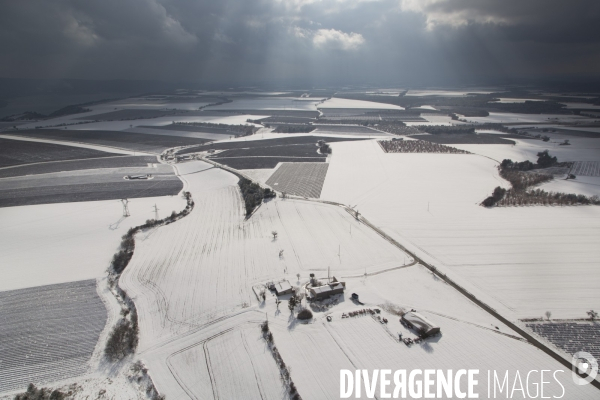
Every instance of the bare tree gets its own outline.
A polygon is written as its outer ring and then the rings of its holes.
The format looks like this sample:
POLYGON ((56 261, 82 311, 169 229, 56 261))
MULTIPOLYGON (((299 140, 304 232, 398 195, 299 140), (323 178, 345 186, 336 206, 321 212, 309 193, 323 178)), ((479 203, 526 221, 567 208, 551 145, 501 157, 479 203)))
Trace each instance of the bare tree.
POLYGON ((278 233, 277 231, 273 231, 271 232, 274 240, 277 238, 278 233))
POLYGON ((300 275, 301 277, 300 273, 297 273, 296 275, 299 283, 300 280, 300 275))
POLYGON ((598 318, 598 313, 593 310, 591 310, 587 312, 588 315, 592 321, 598 318))
POLYGON ((292 295, 289 300, 288 303, 288 307, 291 313, 293 314, 295 308, 298 303, 298 299, 297 299, 296 295, 292 295))
POLYGON ((546 311, 545 316, 546 314, 546 316, 549 321, 551 317, 551 313, 550 311, 546 311))

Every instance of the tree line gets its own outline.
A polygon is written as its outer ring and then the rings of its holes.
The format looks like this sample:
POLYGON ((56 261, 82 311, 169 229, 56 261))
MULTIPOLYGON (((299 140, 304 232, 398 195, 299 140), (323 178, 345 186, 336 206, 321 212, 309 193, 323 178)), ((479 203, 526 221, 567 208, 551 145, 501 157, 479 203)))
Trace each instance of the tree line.
POLYGON ((562 166, 569 166, 569 163, 559 163, 556 157, 550 155, 548 150, 537 153, 538 159, 535 164, 528 160, 521 162, 515 162, 509 159, 504 159, 498 167, 500 175, 512 185, 508 190, 498 186, 494 190, 491 196, 487 197, 481 204, 486 207, 501 206, 544 205, 600 205, 600 198, 596 196, 588 197, 584 195, 550 192, 540 189, 527 190, 531 187, 552 180, 553 176, 540 170, 551 167, 562 166))

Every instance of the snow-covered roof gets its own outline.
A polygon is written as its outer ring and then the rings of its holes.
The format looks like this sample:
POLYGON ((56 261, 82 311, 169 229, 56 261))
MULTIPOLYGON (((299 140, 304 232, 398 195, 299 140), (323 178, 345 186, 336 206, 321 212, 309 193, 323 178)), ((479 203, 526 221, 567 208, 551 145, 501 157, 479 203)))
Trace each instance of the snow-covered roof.
POLYGON ((279 283, 275 284, 275 288, 278 293, 280 292, 284 292, 292 289, 292 287, 290 283, 286 280, 287 281, 277 282, 279 283))
POLYGON ((315 293, 316 294, 321 294, 329 292, 335 290, 339 289, 343 289, 346 287, 345 286, 344 282, 339 282, 333 283, 332 281, 332 283, 324 285, 319 287, 311 288, 311 291, 315 293))
POLYGON ((403 317, 403 319, 409 322, 417 328, 424 328, 427 333, 432 330, 439 330, 439 327, 422 315, 417 312, 412 311, 406 313, 403 317))

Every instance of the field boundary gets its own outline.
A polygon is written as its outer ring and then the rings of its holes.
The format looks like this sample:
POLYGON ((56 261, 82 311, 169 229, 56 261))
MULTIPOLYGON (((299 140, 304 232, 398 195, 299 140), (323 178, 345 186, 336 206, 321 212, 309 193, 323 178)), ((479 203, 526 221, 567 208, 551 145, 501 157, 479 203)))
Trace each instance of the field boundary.
MULTIPOLYGON (((313 201, 338 206, 343 208, 351 215, 372 229, 387 241, 413 257, 415 263, 418 263, 429 269, 432 273, 440 278, 444 281, 491 315, 519 334, 531 344, 539 349, 569 369, 575 371, 576 367, 566 358, 535 337, 533 333, 528 333, 525 329, 520 327, 517 323, 511 321, 503 316, 493 308, 457 283, 445 274, 437 270, 435 266, 431 265, 423 260, 373 224, 360 214, 357 216, 355 211, 347 206, 336 202, 304 198, 298 198, 301 200, 313 201)), ((595 388, 600 390, 600 382, 595 378, 591 383, 595 388)), ((297 196, 289 196, 292 198, 297 196)))
MULTIPOLYGON (((503 316, 496 310, 480 299, 442 272, 438 271, 436 267, 426 262, 369 221, 363 216, 344 204, 326 200, 312 199, 300 196, 288 195, 288 198, 316 202, 341 207, 352 216, 373 230, 383 238, 413 258, 414 262, 422 265, 466 297, 485 311, 523 337, 531 344, 539 349, 569 369, 575 372, 576 368, 572 362, 554 350, 530 333, 516 323, 503 316)), ((206 161, 232 173, 255 182, 251 177, 248 177, 238 171, 226 166, 221 165, 215 162, 202 158, 202 160, 206 161)), ((596 379, 590 383, 597 389, 600 390, 600 381, 596 379)), ((261 182, 256 182, 262 187, 261 182)))
POLYGON ((0 138, 13 140, 28 141, 61 145, 75 147, 85 148, 92 149, 100 151, 105 151, 110 153, 110 151, 101 149, 101 148, 120 150, 118 151, 127 152, 121 154, 126 155, 157 156, 157 153, 150 153, 142 151, 138 151, 130 150, 123 148, 112 146, 92 144, 82 142, 70 141, 65 141, 54 139, 43 139, 35 137, 30 137, 18 135, 14 135, 0 134, 0 138))

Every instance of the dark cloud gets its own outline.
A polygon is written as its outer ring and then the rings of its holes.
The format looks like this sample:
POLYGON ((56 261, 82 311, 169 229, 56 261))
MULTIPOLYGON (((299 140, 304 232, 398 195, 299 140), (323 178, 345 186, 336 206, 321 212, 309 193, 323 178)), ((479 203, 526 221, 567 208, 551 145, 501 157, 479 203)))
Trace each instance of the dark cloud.
POLYGON ((106 0, 98 1, 36 0, 20 1, 0 0, 0 55, 0 76, 30 78, 144 79, 217 83, 332 83, 388 83, 482 81, 519 78, 584 76, 598 78, 600 51, 597 25, 600 20, 600 3, 594 0, 502 0, 220 0, 106 0))

